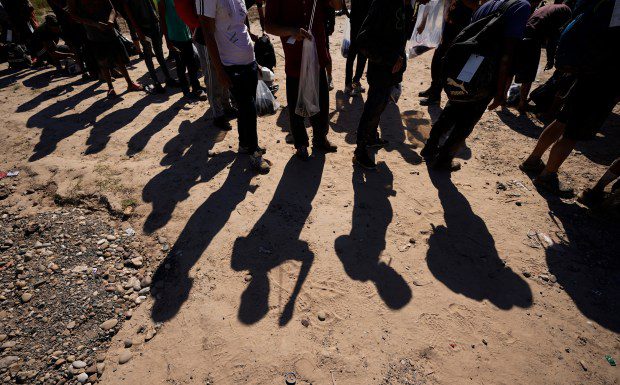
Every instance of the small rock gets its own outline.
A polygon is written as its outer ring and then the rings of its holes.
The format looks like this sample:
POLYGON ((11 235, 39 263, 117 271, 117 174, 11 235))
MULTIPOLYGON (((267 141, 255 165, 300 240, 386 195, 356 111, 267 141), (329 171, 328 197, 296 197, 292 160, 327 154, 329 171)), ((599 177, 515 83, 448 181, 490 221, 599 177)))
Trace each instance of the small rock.
POLYGON ((114 318, 106 321, 101 324, 100 325, 101 329, 106 330, 106 331, 111 329, 115 327, 118 323, 118 319, 114 318))
POLYGON ((486 346, 488 345, 488 341, 487 343, 486 339, 482 339, 483 344, 486 346))
POLYGON ((156 330, 152 329, 149 329, 145 334, 145 341, 150 341, 156 334, 157 333, 156 330))
POLYGON ((531 273, 528 271, 523 271, 522 273, 524 277, 529 278, 531 277, 531 273))
POLYGON ((34 294, 28 293, 24 293, 21 297, 21 301, 24 303, 26 303, 30 301, 32 299, 33 295, 34 294))
POLYGON ((119 364, 124 364, 130 361, 132 357, 132 354, 130 350, 124 349, 120 354, 118 360, 119 364))
POLYGON ((129 348, 133 345, 133 341, 130 339, 125 339, 124 342, 124 346, 125 348, 129 348))
POLYGON ((76 322, 74 321, 69 321, 71 322, 67 323, 66 328, 70 330, 74 328, 75 328, 76 324, 76 322))
POLYGON ((540 274, 542 275, 539 275, 539 278, 546 282, 550 281, 549 280, 549 276, 544 274, 540 274))
POLYGON ((83 385, 88 379, 88 375, 85 373, 80 373, 77 377, 78 382, 82 383, 83 385))
POLYGON ((555 283, 557 282, 557 277, 554 275, 550 275, 549 278, 550 282, 555 283))
POLYGON ((304 317, 301 321, 301 324, 305 327, 309 327, 310 323, 309 319, 305 318, 304 317))
POLYGON ((579 362, 581 366, 584 371, 588 371, 588 369, 586 365, 583 360, 580 360, 579 362))
POLYGON ((320 321, 325 321, 327 318, 327 313, 323 311, 319 311, 321 312, 318 312, 317 316, 320 321))
POLYGON ((97 363, 96 366, 97 374, 102 375, 105 369, 105 363, 100 362, 102 363, 97 363))
POLYGON ((79 360, 77 360, 72 363, 72 367, 76 369, 81 369, 86 367, 87 366, 86 362, 79 360))

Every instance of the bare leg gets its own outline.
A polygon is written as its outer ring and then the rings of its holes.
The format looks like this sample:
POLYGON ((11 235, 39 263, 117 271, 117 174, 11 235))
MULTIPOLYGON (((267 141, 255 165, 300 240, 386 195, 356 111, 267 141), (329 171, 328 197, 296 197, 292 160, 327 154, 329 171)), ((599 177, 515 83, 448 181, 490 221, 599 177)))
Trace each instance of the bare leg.
POLYGON ((543 171, 542 175, 546 175, 552 173, 557 173, 560 167, 570 154, 576 145, 576 141, 568 138, 563 137, 559 140, 552 146, 547 164, 544 171, 543 171))
POLYGON ((129 92, 134 91, 138 91, 143 90, 143 87, 133 82, 128 72, 126 67, 123 65, 119 65, 118 68, 122 74, 126 81, 128 86, 128 90, 129 92))
POLYGON ((532 83, 530 82, 526 82, 528 83, 522 83, 520 91, 520 101, 518 107, 519 112, 524 113, 526 112, 526 108, 528 100, 528 98, 532 83))
POLYGON ((534 149, 524 163, 534 163, 539 161, 546 150, 550 147, 560 138, 563 133, 566 126, 564 123, 559 122, 555 120, 542 132, 534 149))
POLYGON ((599 180, 593 188, 593 190, 600 191, 602 192, 608 184, 612 182, 620 176, 620 158, 617 158, 612 164, 603 176, 599 180))

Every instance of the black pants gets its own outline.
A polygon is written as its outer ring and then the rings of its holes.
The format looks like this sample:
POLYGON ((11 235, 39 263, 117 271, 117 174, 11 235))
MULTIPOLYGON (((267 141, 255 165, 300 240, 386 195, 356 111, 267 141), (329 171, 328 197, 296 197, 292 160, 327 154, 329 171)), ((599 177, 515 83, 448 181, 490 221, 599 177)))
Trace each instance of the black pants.
POLYGON ((163 52, 163 43, 160 30, 156 30, 154 31, 150 31, 141 42, 143 49, 144 60, 154 84, 160 84, 153 62, 153 57, 156 58, 167 82, 171 78, 163 52))
POLYGON ((237 106, 239 112, 237 122, 239 137, 239 142, 241 146, 247 148, 249 153, 253 154, 256 150, 258 146, 257 127, 256 92, 258 80, 257 63, 255 62, 247 65, 224 66, 225 70, 232 82, 232 87, 230 90, 236 102, 237 106))
POLYGON ((468 103, 456 103, 448 102, 437 120, 433 125, 426 146, 434 152, 438 150, 438 160, 445 161, 451 161, 472 131, 484 113, 491 99, 486 99, 481 101, 468 103), (442 146, 438 148, 439 142, 442 136, 448 132, 453 127, 452 131, 442 146))
POLYGON ((366 65, 367 59, 359 50, 356 40, 352 40, 350 45, 348 54, 346 62, 345 77, 345 85, 350 85, 354 82, 359 82, 363 74, 366 65), (355 72, 355 76, 353 76, 353 70, 354 62, 357 57, 357 63, 355 72))
POLYGON ((375 64, 371 62, 368 68, 368 79, 369 87, 368 94, 360 120, 357 131, 357 144, 359 149, 364 149, 366 144, 378 137, 378 128, 381 116, 388 103, 393 86, 397 85, 402 78, 391 73, 391 68, 375 64))
POLYGON ((199 58, 193 47, 192 40, 183 42, 175 41, 169 42, 181 52, 172 51, 177 67, 177 75, 183 92, 189 92, 189 86, 187 78, 185 74, 186 70, 187 70, 189 77, 189 81, 194 91, 200 89, 200 84, 198 80, 199 58))
MULTIPOLYGON (((300 78, 286 77, 287 93, 287 100, 289 112, 290 126, 296 148, 305 147, 309 147, 309 138, 305 127, 304 118, 295 113, 295 108, 298 100, 299 82, 300 78)), ((313 143, 322 143, 326 138, 328 132, 329 116, 329 95, 328 84, 325 69, 321 67, 319 82, 319 102, 320 112, 309 119, 313 129, 313 143)))
POLYGON ((443 86, 441 73, 442 71, 442 60, 448 49, 451 45, 453 41, 460 31, 458 28, 452 27, 450 28, 445 28, 442 34, 442 39, 440 44, 436 48, 434 52, 431 64, 431 85, 432 97, 440 97, 443 86))

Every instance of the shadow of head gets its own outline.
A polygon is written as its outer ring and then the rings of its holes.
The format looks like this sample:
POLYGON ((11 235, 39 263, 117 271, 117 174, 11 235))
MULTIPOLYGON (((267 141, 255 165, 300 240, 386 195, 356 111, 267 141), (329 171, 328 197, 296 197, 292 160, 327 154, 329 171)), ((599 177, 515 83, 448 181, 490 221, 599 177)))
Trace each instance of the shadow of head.
POLYGON ((517 274, 509 268, 499 256, 494 240, 482 218, 476 215, 464 195, 459 192, 446 173, 439 173, 429 170, 431 181, 438 191, 439 198, 444 210, 445 226, 434 227, 431 235, 426 259, 429 269, 436 278, 453 291, 478 301, 487 299, 500 309, 508 310, 514 306, 525 308, 532 306, 532 293, 528 284, 517 274))
POLYGON ((402 276, 387 264, 380 260, 382 253, 386 246, 386 235, 387 229, 392 220, 393 212, 389 197, 395 195, 393 188, 393 174, 385 163, 379 163, 377 171, 366 171, 356 167, 353 174, 354 200, 351 234, 338 237, 335 242, 335 250, 344 267, 345 271, 351 279, 364 282, 371 281, 375 284, 378 293, 386 305, 393 309, 399 309, 405 306, 412 298, 412 291, 402 276))

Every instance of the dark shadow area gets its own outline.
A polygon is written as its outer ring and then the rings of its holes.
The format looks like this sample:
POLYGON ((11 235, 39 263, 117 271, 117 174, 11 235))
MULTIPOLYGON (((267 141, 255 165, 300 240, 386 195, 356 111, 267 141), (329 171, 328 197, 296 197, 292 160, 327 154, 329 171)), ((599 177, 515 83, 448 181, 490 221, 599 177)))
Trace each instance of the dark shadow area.
POLYGON ((429 106, 428 105, 427 110, 428 112, 432 122, 436 122, 442 110, 441 106, 438 104, 434 104, 429 106))
MULTIPOLYGON (((188 297, 193 284, 193 279, 189 277, 190 270, 199 259, 217 234, 223 229, 237 205, 245 199, 247 193, 254 190, 250 183, 254 174, 249 168, 249 161, 244 158, 236 158, 231 165, 226 179, 220 189, 210 195, 204 203, 194 212, 165 259, 160 264, 153 277, 153 281, 156 286, 163 284, 162 289, 158 291, 151 313, 152 319, 156 322, 163 322, 172 319, 178 312, 188 297)), ((206 151, 199 154, 193 153, 192 158, 200 157, 203 161, 199 165, 203 173, 200 180, 206 181, 213 177, 216 173, 225 168, 234 157, 234 153, 224 153, 206 162, 206 151)), ((158 192, 158 195, 176 191, 174 186, 166 185, 168 191, 158 192)))
POLYGON ((341 261, 346 272, 352 279, 363 282, 370 281, 375 285, 378 293, 387 306, 392 309, 400 309, 410 302, 412 298, 412 291, 402 276, 389 265, 379 260, 386 247, 386 235, 387 229, 393 218, 393 211, 389 198, 397 193, 393 189, 393 174, 385 163, 379 163, 377 171, 367 172, 356 166, 352 176, 352 182, 354 190, 354 203, 352 219, 352 226, 350 234, 338 237, 335 242, 335 249, 341 261))
POLYGON ((179 134, 170 140, 163 148, 164 156, 160 164, 164 166, 170 166, 151 179, 144 187, 142 195, 143 201, 152 204, 152 210, 145 222, 143 228, 145 232, 150 234, 166 225, 170 219, 178 203, 188 199, 190 189, 198 184, 208 182, 231 163, 234 155, 230 151, 210 157, 209 152, 217 142, 223 140, 224 134, 216 130, 205 130, 204 123, 197 121, 192 123, 186 120, 179 127, 179 134))
POLYGON ((77 78, 72 81, 71 82, 59 85, 53 89, 47 90, 39 94, 32 99, 20 105, 16 110, 16 112, 24 112, 32 110, 40 105, 45 102, 56 98, 64 94, 67 94, 75 90, 74 85, 84 84, 86 81, 81 78, 77 78))
POLYGON ((30 68, 22 69, 19 70, 10 68, 6 68, 0 72, 0 88, 4 88, 16 83, 20 80, 32 74, 37 71, 30 68))
POLYGON ((618 295, 620 284, 620 261, 617 254, 620 249, 620 227, 615 219, 605 217, 603 213, 596 215, 575 203, 565 203, 557 197, 546 195, 551 217, 564 228, 562 233, 558 226, 557 238, 565 240, 546 249, 546 259, 549 272, 557 277, 557 282, 571 298, 582 314, 603 327, 616 333, 620 332, 620 309, 618 295))
MULTIPOLYGON (((617 158, 620 145, 620 116, 612 112, 599 131, 595 139, 587 141, 581 141, 577 143, 576 150, 581 152, 585 157, 594 162, 601 165, 609 165, 617 158)), ((543 124, 538 124, 524 115, 516 115, 513 110, 505 108, 496 114, 508 127, 516 132, 535 139, 538 139, 544 128, 543 124)))
POLYGON ((246 324, 253 324, 261 320, 268 313, 270 284, 268 275, 269 271, 289 260, 295 260, 301 262, 299 274, 294 287, 279 317, 279 325, 284 326, 292 319, 297 298, 307 277, 314 260, 314 253, 309 249, 308 242, 298 239, 312 210, 312 202, 318 191, 321 181, 326 157, 322 154, 314 154, 307 163, 293 156, 288 162, 269 206, 246 237, 237 238, 234 245, 230 266, 236 271, 248 271, 252 279, 242 294, 238 317, 240 321, 246 324))
POLYGON ((38 89, 43 88, 49 86, 52 82, 65 80, 73 76, 68 75, 58 70, 54 67, 48 67, 46 68, 41 68, 37 69, 37 74, 33 76, 29 77, 23 81, 23 85, 30 88, 34 89, 38 89))
POLYGON ((415 134, 409 130, 407 126, 403 125, 400 109, 396 103, 389 102, 381 118, 379 126, 382 138, 389 140, 389 145, 384 149, 390 152, 394 150, 401 154, 402 158, 407 162, 413 165, 417 165, 422 163, 422 157, 415 151, 416 146, 410 143, 408 135, 415 137, 415 134))
POLYGON ((342 90, 338 90, 335 95, 336 110, 330 113, 330 125, 333 131, 339 133, 345 133, 345 141, 349 144, 355 144, 357 135, 356 134, 360 118, 362 114, 364 105, 364 99, 361 95, 350 97, 346 96, 342 90), (336 122, 332 122, 331 119, 337 114, 336 122))
POLYGON ((441 225, 433 228, 433 232, 428 242, 429 246, 426 259, 429 269, 435 277, 451 290, 477 301, 488 300, 500 309, 507 310, 515 306, 526 308, 532 306, 532 292, 527 282, 505 265, 498 255, 493 238, 483 220, 474 213, 468 201, 452 182, 449 173, 436 172, 429 168, 430 179, 437 190, 440 201, 444 211, 445 226, 441 225))

